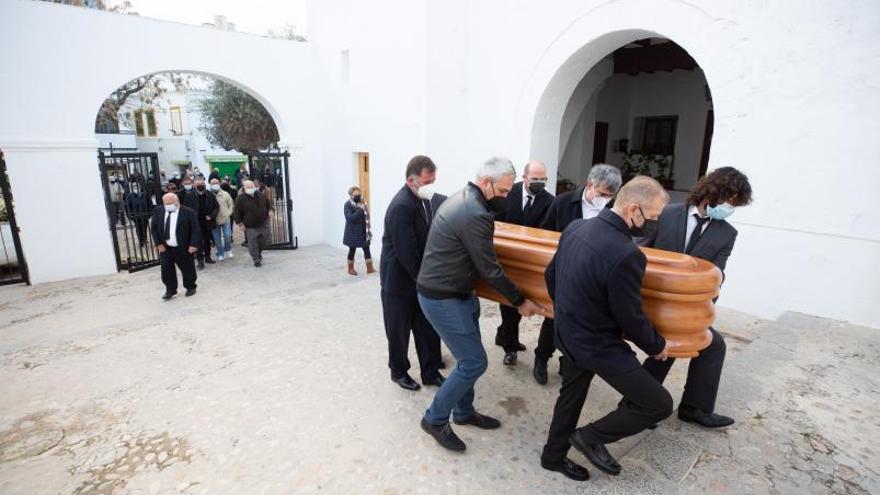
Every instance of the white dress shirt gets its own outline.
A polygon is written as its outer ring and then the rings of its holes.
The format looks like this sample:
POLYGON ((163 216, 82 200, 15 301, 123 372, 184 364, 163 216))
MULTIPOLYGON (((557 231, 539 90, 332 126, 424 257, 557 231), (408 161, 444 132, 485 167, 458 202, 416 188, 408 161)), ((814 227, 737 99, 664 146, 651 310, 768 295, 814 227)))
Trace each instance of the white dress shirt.
POLYGON ((708 220, 703 223, 701 230, 701 235, 711 221, 708 217, 700 215, 697 207, 693 205, 688 208, 687 219, 684 246, 687 247, 693 232, 697 225, 697 220, 694 215, 697 215, 708 220))
MULTIPOLYGON (((178 245, 176 233, 176 228, 179 210, 180 206, 175 211, 170 213, 166 211, 163 218, 163 222, 168 223, 168 218, 170 215, 170 231, 168 237, 169 238, 163 242, 168 246, 173 247, 177 247, 178 245)), ((164 228, 164 223, 163 224, 163 230, 164 228)))
POLYGON ((587 188, 585 188, 582 198, 582 215, 583 219, 590 219, 596 217, 601 211, 605 207, 598 207, 590 202, 588 200, 586 195, 587 191, 587 188))

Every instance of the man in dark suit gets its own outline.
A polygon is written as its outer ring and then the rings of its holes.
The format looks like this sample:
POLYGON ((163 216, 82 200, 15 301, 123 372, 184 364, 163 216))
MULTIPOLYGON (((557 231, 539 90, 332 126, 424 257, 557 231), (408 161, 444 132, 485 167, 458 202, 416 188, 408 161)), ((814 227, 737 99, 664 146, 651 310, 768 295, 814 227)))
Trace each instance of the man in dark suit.
MULTIPOLYGON (((732 213, 735 207, 750 204, 752 191, 747 177, 733 167, 724 167, 716 170, 701 179, 691 192, 686 202, 667 206, 660 216, 656 233, 641 240, 639 245, 688 254, 714 263, 723 273, 737 237, 737 230, 724 219, 732 213)), ((725 427, 734 423, 735 419, 714 413, 715 404, 726 350, 724 339, 715 329, 710 327, 713 338, 708 348, 701 351, 698 356, 690 360, 685 388, 678 410, 679 419, 709 428, 725 427)), ((659 361, 647 358, 643 367, 662 384, 675 360, 659 361)))
MULTIPOLYGON (((584 186, 558 196, 551 205, 542 224, 542 228, 561 232, 575 220, 594 218, 605 208, 620 188, 622 180, 620 172, 616 167, 605 164, 595 164, 590 171, 587 182, 584 186)), ((546 384, 548 380, 547 364, 555 349, 554 340, 554 325, 552 320, 545 320, 541 327, 535 354, 533 373, 535 380, 540 384, 546 384)))
POLYGON ((154 208, 151 221, 151 230, 153 239, 160 254, 161 272, 161 277, 166 289, 163 299, 168 301, 176 294, 178 285, 175 265, 181 270, 184 286, 187 290, 184 296, 193 296, 196 291, 196 272, 192 255, 197 252, 202 241, 200 228, 196 212, 190 208, 180 205, 178 196, 174 193, 168 193, 163 196, 163 205, 154 208))
POLYGON ((635 434, 670 415, 672 410, 672 396, 639 363, 634 352, 622 338, 628 339, 654 359, 666 360, 670 349, 678 345, 659 336, 642 310, 640 290, 646 267, 646 256, 632 241, 631 235, 640 234, 656 220, 669 198, 659 182, 639 175, 621 188, 613 209, 603 209, 595 219, 575 221, 561 236, 558 249, 545 274, 549 292, 554 301, 556 343, 562 354, 563 383, 554 410, 547 443, 543 449, 541 463, 544 468, 560 472, 573 479, 584 480, 589 477, 588 471, 565 457, 570 446, 574 446, 596 467, 612 475, 620 474, 620 466, 607 450, 604 445, 635 434), (581 428, 576 428, 592 378, 597 374, 626 399, 611 413, 581 428))
MULTIPOLYGON (((554 197, 545 189, 547 181, 547 171, 544 163, 537 160, 531 160, 525 166, 521 182, 515 183, 506 199, 506 208, 503 214, 496 220, 529 227, 539 227, 552 203, 554 197)), ((501 324, 497 329, 495 340, 496 345, 502 346, 506 352, 502 362, 506 365, 515 365, 517 361, 517 352, 526 350, 525 346, 519 342, 519 324, 522 318, 517 309, 504 304, 500 305, 501 324)), ((552 320, 545 319, 545 324, 552 325, 552 320)))
POLYGON ((421 386, 407 374, 411 364, 408 358, 409 337, 412 331, 420 366, 422 384, 440 386, 445 379, 439 372, 441 365, 440 337, 425 317, 418 303, 416 285, 428 234, 435 212, 446 197, 433 192, 433 186, 436 176, 436 166, 430 158, 420 155, 411 159, 406 168, 406 182, 392 200, 386 212, 380 262, 381 299, 389 353, 388 363, 393 381, 406 390, 418 390, 421 386))

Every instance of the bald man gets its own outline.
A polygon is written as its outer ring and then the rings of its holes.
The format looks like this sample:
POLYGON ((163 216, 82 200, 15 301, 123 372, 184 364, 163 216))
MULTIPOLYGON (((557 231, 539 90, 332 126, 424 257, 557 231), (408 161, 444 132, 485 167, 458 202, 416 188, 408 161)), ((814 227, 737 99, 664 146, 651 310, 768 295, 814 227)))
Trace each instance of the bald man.
POLYGON ((596 218, 575 220, 563 232, 556 252, 545 273, 548 291, 554 301, 556 344, 563 355, 562 368, 563 383, 554 410, 547 442, 542 453, 541 464, 546 469, 560 472, 570 478, 583 481, 589 478, 587 470, 565 457, 570 446, 574 446, 597 468, 611 475, 618 475, 622 468, 606 449, 605 445, 635 434, 669 416, 672 411, 672 398, 662 384, 643 368, 625 339, 630 341, 655 360, 666 361, 669 352, 677 343, 665 340, 656 330, 643 312, 640 290, 646 267, 646 256, 632 241, 632 237, 643 237, 656 226, 658 217, 668 201, 668 195, 656 180, 639 175, 621 188, 612 209, 602 208, 596 218), (581 428, 577 424, 594 375, 599 376, 624 398, 615 410, 581 428))
MULTIPOLYGON (((507 197, 505 212, 495 220, 531 227, 539 227, 554 200, 554 196, 546 190, 547 179, 547 169, 543 162, 536 160, 531 160, 525 165, 522 180, 514 185, 507 197)), ((522 318, 517 309, 501 304, 500 309, 502 320, 501 324, 497 329, 495 344, 504 348, 505 354, 502 363, 511 367, 517 363, 517 352, 526 350, 525 346, 519 342, 519 325, 522 318)), ((552 320, 545 319, 544 325, 549 325, 552 329, 552 320)))
POLYGON ((196 280, 197 276, 193 256, 197 253, 202 242, 201 231, 196 212, 191 208, 180 205, 179 197, 174 193, 167 193, 162 198, 163 204, 155 207, 152 214, 151 225, 151 233, 160 257, 162 283, 167 287, 162 300, 170 300, 177 292, 178 283, 175 266, 180 269, 186 291, 185 296, 189 297, 196 293, 196 280))

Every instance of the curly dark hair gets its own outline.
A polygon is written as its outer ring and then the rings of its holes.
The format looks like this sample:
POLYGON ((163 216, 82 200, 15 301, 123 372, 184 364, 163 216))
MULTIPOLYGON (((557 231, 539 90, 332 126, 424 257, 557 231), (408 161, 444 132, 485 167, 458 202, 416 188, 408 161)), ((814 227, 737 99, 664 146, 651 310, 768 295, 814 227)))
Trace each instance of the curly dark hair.
POLYGON ((711 206, 726 202, 734 206, 744 206, 752 202, 752 190, 747 176, 733 167, 721 167, 700 179, 687 198, 687 205, 699 205, 706 199, 711 206))

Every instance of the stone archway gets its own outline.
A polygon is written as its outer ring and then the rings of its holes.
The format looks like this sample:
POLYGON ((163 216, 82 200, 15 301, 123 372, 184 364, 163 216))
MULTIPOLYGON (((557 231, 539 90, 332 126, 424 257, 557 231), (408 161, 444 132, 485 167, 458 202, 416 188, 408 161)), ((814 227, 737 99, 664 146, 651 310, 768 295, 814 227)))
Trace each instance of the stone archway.
POLYGON ((555 169, 557 178, 565 182, 557 191, 583 183, 593 163, 597 161, 610 163, 624 170, 624 176, 645 173, 655 176, 669 189, 676 200, 682 199, 706 168, 712 133, 713 109, 708 83, 702 69, 686 51, 673 41, 656 33, 642 30, 624 30, 603 35, 578 49, 555 71, 539 99, 531 128, 531 156, 541 158, 555 169))

